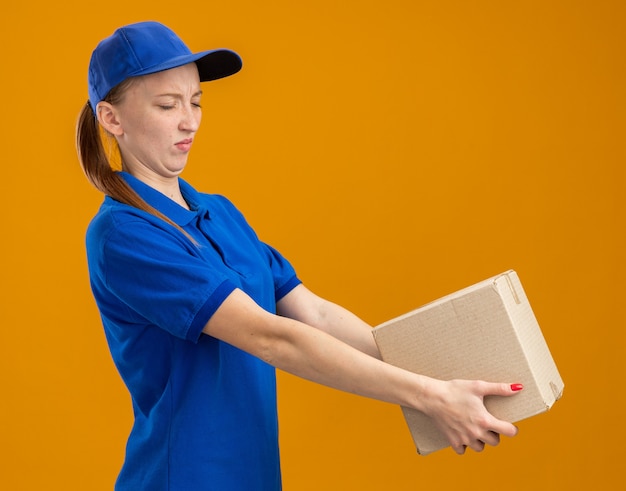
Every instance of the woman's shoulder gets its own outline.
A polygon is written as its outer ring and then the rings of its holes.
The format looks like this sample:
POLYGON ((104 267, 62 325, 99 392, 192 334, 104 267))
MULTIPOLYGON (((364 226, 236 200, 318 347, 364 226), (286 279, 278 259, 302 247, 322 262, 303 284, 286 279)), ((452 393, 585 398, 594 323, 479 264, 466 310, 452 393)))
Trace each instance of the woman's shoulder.
POLYGON ((108 196, 104 200, 97 212, 91 220, 87 228, 86 234, 88 242, 94 242, 107 241, 114 237, 120 236, 124 241, 132 241, 134 237, 139 237, 143 236, 147 233, 152 233, 156 232, 160 229, 164 229, 163 225, 165 222, 159 218, 149 213, 132 206, 119 202, 108 196))
POLYGON ((109 196, 105 196, 104 200, 101 204, 98 210, 90 222, 90 226, 95 225, 119 226, 121 224, 131 221, 144 220, 151 215, 135 207, 120 202, 114 199, 109 196))

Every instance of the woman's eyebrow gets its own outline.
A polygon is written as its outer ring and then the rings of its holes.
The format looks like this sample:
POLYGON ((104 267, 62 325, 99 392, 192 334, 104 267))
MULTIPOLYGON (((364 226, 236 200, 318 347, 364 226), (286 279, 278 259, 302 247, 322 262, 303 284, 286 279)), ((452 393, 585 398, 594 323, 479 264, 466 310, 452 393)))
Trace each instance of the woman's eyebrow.
MULTIPOLYGON (((183 94, 175 92, 168 92, 164 93, 156 94, 155 97, 167 97, 178 98, 182 99, 184 97, 183 94)), ((203 92, 204 91, 200 90, 191 95, 192 98, 202 96, 203 92)))

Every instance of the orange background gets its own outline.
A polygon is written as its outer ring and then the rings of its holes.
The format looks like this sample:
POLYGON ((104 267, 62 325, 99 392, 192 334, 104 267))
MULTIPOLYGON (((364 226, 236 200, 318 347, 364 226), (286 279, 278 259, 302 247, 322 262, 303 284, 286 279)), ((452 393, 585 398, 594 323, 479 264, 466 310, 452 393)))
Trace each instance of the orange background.
POLYGON ((170 25, 195 50, 226 45, 244 57, 245 69, 236 77, 205 86, 203 128, 184 176, 201 190, 226 194, 238 205, 261 236, 290 258, 307 286, 377 324, 445 294, 510 268, 518 271, 566 385, 564 396, 550 412, 519 423, 520 435, 482 453, 458 457, 449 449, 424 457, 416 455, 399 408, 345 394, 279 374, 282 443, 285 490, 544 489, 609 489, 622 480, 625 371, 624 261, 625 5, 621 0, 443 1, 248 1, 210 2, 118 1, 56 3, 35 0, 4 5, 0 22, 3 165, 0 322, 1 405, 0 488, 10 490, 110 490, 119 469, 131 420, 130 400, 111 362, 88 283, 83 243, 85 228, 102 199, 81 174, 73 146, 76 115, 87 97, 86 70, 92 47, 121 24, 154 18, 170 25))

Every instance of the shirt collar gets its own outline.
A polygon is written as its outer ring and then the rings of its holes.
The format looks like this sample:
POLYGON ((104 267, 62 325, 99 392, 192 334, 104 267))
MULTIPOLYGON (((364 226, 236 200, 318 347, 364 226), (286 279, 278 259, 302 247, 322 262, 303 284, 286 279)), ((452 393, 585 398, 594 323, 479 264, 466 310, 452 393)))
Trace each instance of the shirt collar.
POLYGON ((144 201, 167 217, 179 226, 184 226, 188 224, 200 214, 208 216, 208 210, 203 206, 200 194, 192 186, 179 177, 179 183, 182 194, 191 209, 187 210, 160 192, 128 173, 123 171, 118 173, 126 182, 144 201))

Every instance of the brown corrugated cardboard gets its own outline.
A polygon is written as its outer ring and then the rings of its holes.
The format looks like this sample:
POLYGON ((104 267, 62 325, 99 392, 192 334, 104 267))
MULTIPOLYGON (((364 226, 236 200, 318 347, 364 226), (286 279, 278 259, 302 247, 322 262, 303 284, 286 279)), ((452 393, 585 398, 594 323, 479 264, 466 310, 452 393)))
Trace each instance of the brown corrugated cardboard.
MULTIPOLYGON (((513 397, 487 397, 484 403, 491 413, 502 420, 516 422, 546 411, 560 398, 564 385, 521 284, 517 274, 512 270, 442 298, 376 327, 373 333, 382 357, 387 362, 414 372, 443 380, 462 379, 476 379, 497 382, 521 382, 525 389, 513 397)), ((402 408, 418 452, 424 455, 448 446, 447 441, 426 415, 414 409, 402 408)))

